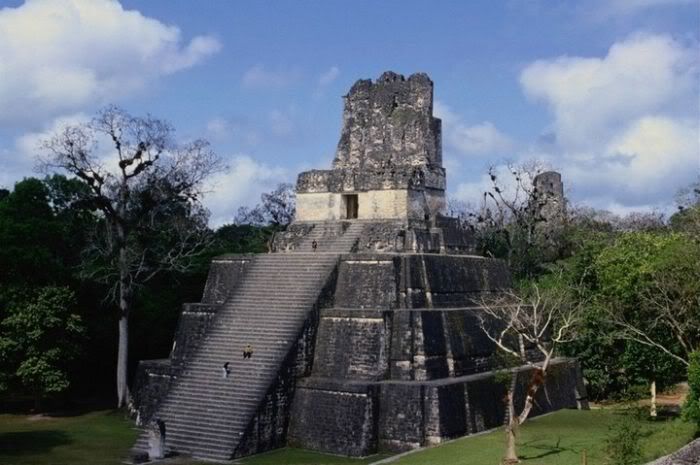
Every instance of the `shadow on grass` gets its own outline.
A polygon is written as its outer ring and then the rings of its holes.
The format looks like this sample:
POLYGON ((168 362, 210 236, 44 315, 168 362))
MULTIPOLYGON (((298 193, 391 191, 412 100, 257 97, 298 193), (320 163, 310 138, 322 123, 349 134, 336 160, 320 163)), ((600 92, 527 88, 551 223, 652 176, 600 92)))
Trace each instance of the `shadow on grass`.
POLYGON ((44 430, 40 431, 16 432, 0 433, 0 454, 5 455, 17 456, 29 454, 41 454, 46 453, 55 447, 69 444, 73 442, 68 434, 63 431, 49 430, 44 430))
POLYGON ((84 416, 84 415, 92 413, 98 410, 106 410, 108 416, 120 415, 126 419, 128 416, 125 410, 106 408, 98 409, 93 405, 80 405, 82 406, 72 407, 69 409, 62 409, 46 412, 43 415, 47 417, 58 418, 67 418, 84 416))
POLYGON ((541 450, 542 452, 538 454, 534 455, 520 455, 520 458, 525 461, 530 460, 540 459, 552 455, 559 454, 563 452, 569 452, 576 453, 577 451, 572 447, 561 447, 561 438, 558 438, 557 442, 553 445, 545 444, 536 444, 537 440, 526 442, 521 445, 526 446, 532 449, 541 450))

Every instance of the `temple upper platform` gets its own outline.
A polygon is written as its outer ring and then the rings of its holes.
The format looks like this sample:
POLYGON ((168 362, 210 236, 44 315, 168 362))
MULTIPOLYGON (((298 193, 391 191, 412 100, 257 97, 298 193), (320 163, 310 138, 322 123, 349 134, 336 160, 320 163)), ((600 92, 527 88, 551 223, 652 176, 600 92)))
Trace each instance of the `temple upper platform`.
POLYGON ((300 174, 297 183, 297 205, 296 222, 311 222, 353 219, 378 220, 423 220, 436 217, 445 210, 445 171, 442 165, 441 140, 441 121, 433 116, 433 83, 425 73, 418 73, 407 77, 391 72, 385 72, 376 81, 358 80, 344 98, 343 126, 332 168, 328 170, 311 170, 300 174))

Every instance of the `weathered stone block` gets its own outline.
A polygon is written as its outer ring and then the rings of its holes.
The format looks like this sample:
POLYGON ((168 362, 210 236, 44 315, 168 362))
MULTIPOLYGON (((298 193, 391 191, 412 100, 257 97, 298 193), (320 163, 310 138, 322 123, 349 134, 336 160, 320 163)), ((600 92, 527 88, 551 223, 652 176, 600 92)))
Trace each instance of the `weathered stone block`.
POLYGON ((212 260, 202 299, 202 303, 215 304, 222 304, 231 294, 241 279, 253 257, 249 255, 223 255, 212 260))

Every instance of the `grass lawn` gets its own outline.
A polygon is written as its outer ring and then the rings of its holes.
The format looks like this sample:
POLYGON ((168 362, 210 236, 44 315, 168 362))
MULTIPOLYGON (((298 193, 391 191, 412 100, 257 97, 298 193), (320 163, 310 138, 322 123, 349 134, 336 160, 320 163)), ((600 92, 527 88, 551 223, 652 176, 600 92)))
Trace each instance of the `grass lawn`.
MULTIPOLYGON (((609 433, 609 426, 621 417, 621 412, 611 409, 585 411, 565 410, 526 422, 522 427, 518 442, 518 453, 524 464, 541 465, 575 465, 581 463, 581 451, 586 449, 589 465, 602 465, 606 463, 604 451, 606 438, 609 433)), ((436 447, 408 455, 393 463, 400 465, 434 464, 447 465, 497 465, 502 457, 504 440, 503 432, 500 430, 482 435, 464 438, 436 447)), ((695 429, 694 425, 675 419, 643 422, 645 462, 674 451, 690 441, 694 437, 695 429)))
POLYGON ((73 416, 48 416, 0 415, 0 465, 77 465, 82 464, 107 465, 119 464, 135 440, 137 432, 131 428, 131 422, 127 420, 122 412, 112 411, 97 411, 73 416))
POLYGON ((365 465, 389 456, 387 455, 376 455, 363 459, 355 459, 330 455, 322 454, 304 450, 288 448, 284 448, 253 456, 239 460, 242 465, 365 465))
MULTIPOLYGON (((121 412, 97 411, 74 416, 36 417, 21 415, 0 415, 0 465, 119 465, 135 439, 136 433, 121 412)), ((519 452, 524 464, 541 465, 574 465, 580 463, 581 450, 587 449, 590 465, 604 465, 604 440, 608 434, 608 426, 621 416, 616 410, 607 409, 584 412, 567 410, 527 422, 521 430, 519 452)), ((406 456, 394 463, 400 464, 471 465, 497 465, 502 454, 503 432, 497 431, 475 437, 465 438, 406 456)), ((674 450, 691 440, 695 431, 693 425, 675 419, 663 421, 644 422, 646 459, 651 459, 674 450)), ((351 459, 295 449, 281 449, 240 460, 236 463, 247 465, 362 465, 378 460, 383 456, 374 456, 367 459, 351 459)), ((172 462, 180 465, 197 465, 201 463, 182 459, 172 462)))

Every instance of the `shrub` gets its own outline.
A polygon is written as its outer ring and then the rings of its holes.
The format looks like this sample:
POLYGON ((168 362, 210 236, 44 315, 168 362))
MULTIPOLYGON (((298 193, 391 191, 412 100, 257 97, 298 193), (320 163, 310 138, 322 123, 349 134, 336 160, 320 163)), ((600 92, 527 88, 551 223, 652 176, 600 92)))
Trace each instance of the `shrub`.
POLYGON ((610 432, 606 441, 606 451, 610 465, 635 465, 640 463, 642 459, 642 443, 643 433, 641 423, 634 412, 628 412, 619 420, 614 423, 610 428, 610 432))
POLYGON ((695 351, 690 354, 688 370, 688 382, 690 391, 683 409, 683 417, 687 420, 695 422, 700 428, 700 351, 695 351))

